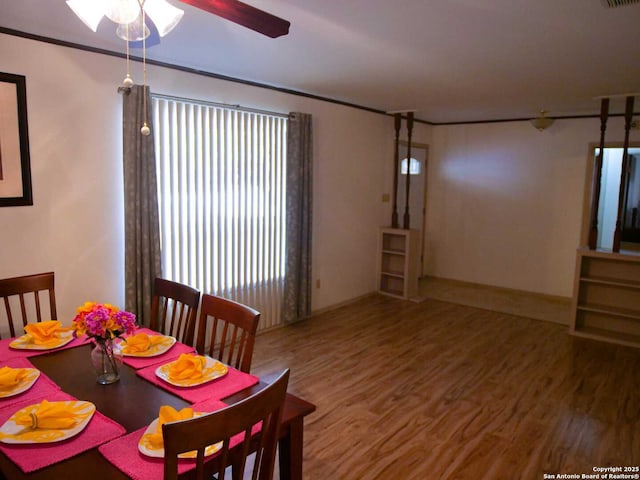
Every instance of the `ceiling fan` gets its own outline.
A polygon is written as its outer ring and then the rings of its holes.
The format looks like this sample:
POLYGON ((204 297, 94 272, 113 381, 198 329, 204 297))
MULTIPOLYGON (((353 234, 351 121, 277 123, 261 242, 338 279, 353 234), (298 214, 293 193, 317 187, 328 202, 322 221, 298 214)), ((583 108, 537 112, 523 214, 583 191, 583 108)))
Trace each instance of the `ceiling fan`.
MULTIPOLYGON (((140 41, 153 33, 157 37, 162 37, 171 31, 181 19, 184 12, 164 0, 66 0, 67 4, 85 24, 95 32, 102 18, 106 16, 118 25, 117 35, 130 43, 140 41)), ((237 0, 178 0, 185 3, 275 39, 289 33, 290 22, 274 15, 237 0)))
POLYGON ((288 34, 290 25, 290 22, 247 4, 236 0, 180 0, 180 1, 226 19, 272 38, 276 38, 288 34))

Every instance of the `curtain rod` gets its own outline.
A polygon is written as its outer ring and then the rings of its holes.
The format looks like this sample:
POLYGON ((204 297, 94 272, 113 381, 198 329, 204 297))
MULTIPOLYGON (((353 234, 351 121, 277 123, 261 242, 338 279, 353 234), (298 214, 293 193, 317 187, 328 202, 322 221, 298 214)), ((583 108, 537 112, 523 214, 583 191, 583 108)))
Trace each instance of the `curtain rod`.
POLYGON ((213 107, 217 107, 231 109, 251 113, 263 114, 285 118, 290 118, 289 114, 247 107, 244 107, 238 104, 229 104, 188 98, 156 93, 151 93, 151 96, 157 98, 167 100, 183 102, 194 103, 213 107))

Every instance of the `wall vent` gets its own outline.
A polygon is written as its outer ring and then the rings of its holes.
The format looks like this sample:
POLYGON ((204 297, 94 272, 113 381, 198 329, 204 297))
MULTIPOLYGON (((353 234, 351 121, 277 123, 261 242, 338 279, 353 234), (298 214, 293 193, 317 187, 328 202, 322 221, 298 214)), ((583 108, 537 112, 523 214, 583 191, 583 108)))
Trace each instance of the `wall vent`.
POLYGON ((640 0, 601 0, 601 1, 603 5, 604 6, 608 8, 612 8, 630 5, 636 4, 640 4, 640 0))

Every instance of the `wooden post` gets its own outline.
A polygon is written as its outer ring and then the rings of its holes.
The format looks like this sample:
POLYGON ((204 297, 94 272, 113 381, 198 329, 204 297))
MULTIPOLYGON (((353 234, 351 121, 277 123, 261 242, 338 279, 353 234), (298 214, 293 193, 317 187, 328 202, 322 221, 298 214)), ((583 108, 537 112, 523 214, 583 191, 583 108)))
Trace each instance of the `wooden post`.
POLYGON ((392 224, 392 228, 398 228, 399 225, 398 220, 397 195, 398 187, 399 163, 399 139, 401 123, 401 114, 397 112, 394 116, 395 134, 395 144, 394 163, 393 161, 394 168, 394 172, 393 201, 392 224))
POLYGON ((403 221, 403 229, 410 229, 409 199, 410 189, 410 176, 411 154, 412 136, 413 120, 414 112, 408 112, 407 115, 408 144, 407 151, 407 163, 406 186, 406 200, 404 216, 403 221))
POLYGON ((595 162, 592 183, 592 190, 590 214, 590 229, 588 243, 590 249, 595 250, 597 246, 598 230, 598 213, 601 188, 601 179, 603 162, 605 139, 605 135, 608 116, 609 104, 609 98, 603 98, 601 102, 601 111, 600 115, 601 123, 601 130, 599 152, 595 162))
POLYGON ((628 156, 629 136, 633 114, 635 96, 630 96, 626 98, 625 119, 625 134, 623 148, 623 154, 618 201, 618 207, 616 225, 613 242, 613 252, 619 252, 620 248, 623 218, 626 214, 625 207, 626 180, 628 175, 628 156))

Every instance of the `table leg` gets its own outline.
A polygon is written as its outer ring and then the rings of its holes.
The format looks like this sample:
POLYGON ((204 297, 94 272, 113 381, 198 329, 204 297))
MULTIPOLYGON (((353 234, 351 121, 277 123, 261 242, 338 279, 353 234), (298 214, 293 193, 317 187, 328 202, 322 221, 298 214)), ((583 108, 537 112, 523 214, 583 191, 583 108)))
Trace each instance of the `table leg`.
POLYGON ((279 456, 280 480, 302 480, 303 446, 303 418, 298 418, 290 423, 288 430, 279 440, 279 456))

